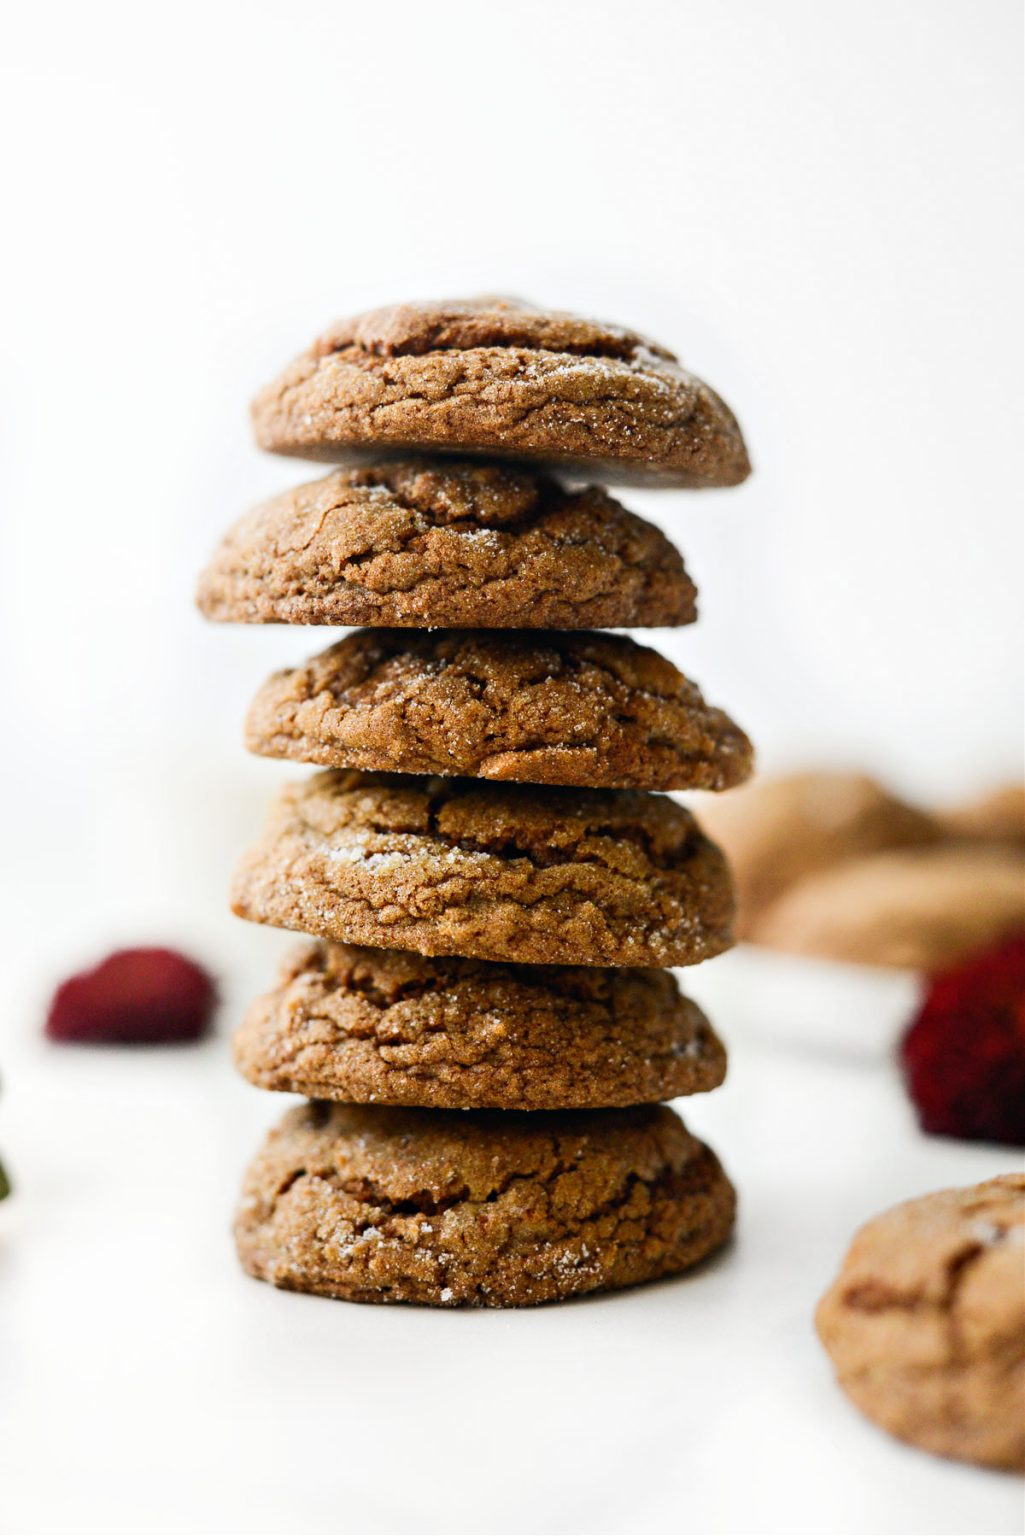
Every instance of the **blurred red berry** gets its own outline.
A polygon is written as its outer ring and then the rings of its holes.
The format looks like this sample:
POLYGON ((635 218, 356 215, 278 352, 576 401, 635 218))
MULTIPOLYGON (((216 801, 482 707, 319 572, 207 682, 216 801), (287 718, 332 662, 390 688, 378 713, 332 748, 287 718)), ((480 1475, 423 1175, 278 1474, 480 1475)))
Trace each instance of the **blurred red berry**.
POLYGON ((94 968, 77 974, 58 987, 50 1006, 44 1032, 53 1040, 80 1043, 159 1044, 197 1040, 207 1031, 217 999, 213 980, 205 970, 178 952, 161 948, 140 948, 115 951, 94 968))
POLYGON ((1025 932, 1011 937, 930 980, 919 1012, 903 1038, 900 1054, 905 1081, 923 1129, 927 1133, 1020 1146, 1025 1145, 1025 932))

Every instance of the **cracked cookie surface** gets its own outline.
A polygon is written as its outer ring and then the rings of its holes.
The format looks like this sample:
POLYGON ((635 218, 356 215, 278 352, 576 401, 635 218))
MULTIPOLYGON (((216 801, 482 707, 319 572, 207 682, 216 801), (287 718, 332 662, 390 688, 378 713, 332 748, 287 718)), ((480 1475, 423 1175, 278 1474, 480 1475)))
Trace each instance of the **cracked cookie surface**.
POLYGON ((241 917, 348 943, 531 964, 662 966, 694 964, 730 947, 733 900, 729 874, 721 852, 702 835, 690 813, 667 797, 628 790, 594 791, 330 770, 285 788, 274 805, 264 838, 239 864, 232 887, 232 909, 241 917))
POLYGON ((412 458, 333 473, 261 504, 229 530, 201 576, 196 601, 207 618, 225 622, 472 628, 603 628, 683 625, 696 619, 696 592, 678 551, 655 526, 630 513, 596 486, 567 492, 548 478, 504 464, 412 458))
POLYGON ((327 766, 580 786, 720 790, 741 782, 751 772, 752 750, 748 739, 723 711, 707 706, 698 688, 661 655, 622 636, 548 631, 456 631, 425 633, 382 628, 351 634, 304 665, 275 673, 257 694, 246 720, 246 746, 256 753, 327 766))
POLYGON ((907 1202, 873 1219, 857 1233, 836 1281, 819 1304, 815 1323, 844 1390, 864 1414, 899 1438, 939 1455, 1010 1469, 1025 1470, 1025 1176, 1013 1174, 964 1189, 947 1190, 907 1202))
POLYGON ((732 412, 711 388, 682 368, 672 353, 633 332, 560 312, 543 312, 517 300, 484 298, 394 305, 337 323, 256 397, 252 418, 259 446, 278 453, 335 460, 384 449, 493 455, 546 463, 581 476, 691 488, 730 486, 743 481, 751 471, 742 435, 732 412))
POLYGON ((404 952, 312 942, 300 946, 285 962, 276 989, 252 1005, 234 1040, 235 1061, 244 1075, 258 1087, 342 1101, 459 1109, 484 1108, 519 1110, 595 1108, 655 1102, 715 1088, 725 1079, 725 1050, 697 1005, 682 996, 670 971, 507 966, 455 958, 435 960, 404 952))
POLYGON ((687 1132, 677 1115, 665 1107, 527 1114, 374 1108, 316 1102, 290 1110, 249 1169, 235 1228, 239 1257, 248 1273, 281 1287, 356 1301, 504 1307, 533 1305, 595 1291, 619 1288, 681 1272, 722 1245, 734 1221, 735 1194, 715 1155, 687 1132))

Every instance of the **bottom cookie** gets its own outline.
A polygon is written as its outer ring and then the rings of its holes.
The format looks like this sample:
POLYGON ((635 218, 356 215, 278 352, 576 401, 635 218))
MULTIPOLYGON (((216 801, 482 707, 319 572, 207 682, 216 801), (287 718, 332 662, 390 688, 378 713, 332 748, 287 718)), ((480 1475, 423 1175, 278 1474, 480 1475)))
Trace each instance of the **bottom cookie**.
POLYGON ((594 1291, 620 1288, 680 1272, 721 1246, 734 1223, 735 1193, 713 1152, 688 1133, 679 1117, 665 1106, 583 1112, 452 1112, 331 1104, 317 1101, 291 1109, 270 1136, 247 1174, 235 1230, 239 1256, 247 1273, 281 1287, 356 1301, 506 1307, 533 1305, 594 1291))

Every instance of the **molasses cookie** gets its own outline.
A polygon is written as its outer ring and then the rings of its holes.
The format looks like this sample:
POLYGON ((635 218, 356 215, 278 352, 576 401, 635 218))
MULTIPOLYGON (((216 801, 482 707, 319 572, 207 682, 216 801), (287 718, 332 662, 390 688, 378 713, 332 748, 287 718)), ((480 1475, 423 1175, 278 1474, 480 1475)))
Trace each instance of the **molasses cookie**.
POLYGON ((935 971, 1025 925, 1025 850, 995 845, 944 844, 896 849, 837 865, 794 885, 757 918, 747 933, 752 942, 774 949, 840 961, 935 971))
POLYGON ((660 790, 695 788, 720 790, 741 781, 750 773, 753 753, 748 739, 723 711, 707 706, 698 688, 655 652, 621 636, 588 633, 529 631, 412 631, 380 628, 351 634, 303 666, 276 673, 259 692, 246 719, 246 744, 252 752, 328 766, 594 787, 630 787, 660 790))
POLYGON ((785 890, 811 874, 843 861, 882 849, 930 842, 941 836, 935 819, 898 799, 875 780, 863 774, 831 771, 810 771, 773 779, 761 779, 704 807, 702 818, 730 861, 738 899, 737 936, 752 939, 759 915, 785 890))
POLYGON ((264 839, 238 866, 232 892, 233 910, 242 917, 344 942, 520 963, 643 966, 688 965, 719 953, 731 944, 732 888, 724 859, 684 808, 666 797, 628 790, 592 791, 328 770, 283 790, 275 804, 264 839))
POLYGON ((410 953, 313 942, 302 945, 285 961, 277 988, 254 1004, 235 1038, 235 1059, 242 1073, 257 1086, 321 1099, 440 1108, 487 1108, 524 1110, 591 1108, 649 1103, 716 1088, 726 1075, 725 1051, 699 1008, 681 995, 672 974, 665 970, 506 966, 455 958, 429 959, 410 953))
POLYGON ((835 1282, 817 1307, 816 1326, 844 1390, 861 1411, 895 1436, 936 1454, 1007 1469, 1025 1470, 1025 1176, 1011 1174, 968 1188, 943 1191, 901 1204, 870 1221, 857 1234, 835 1282))
POLYGON ((998 843, 1025 843, 1025 785, 1018 783, 998 787, 978 798, 938 812, 938 818, 945 833, 952 838, 998 843))
POLYGON ((745 480, 751 467, 735 416, 713 390, 681 367, 671 352, 631 331, 501 297, 394 305, 337 323, 255 399, 253 417, 258 445, 273 452, 335 461, 388 450, 492 455, 548 463, 576 475, 688 488, 731 486, 745 480))
POLYGON ((539 1304, 589 1292, 620 1288, 680 1272, 721 1246, 734 1220, 735 1194, 715 1155, 687 1132, 676 1114, 664 1107, 546 1114, 470 1113, 315 1103, 291 1109, 248 1171, 235 1230, 240 1260, 249 1273, 283 1288, 357 1301, 505 1307, 539 1304))
POLYGON ((683 625, 696 619, 696 593, 677 550, 657 528, 630 513, 597 487, 568 492, 544 477, 500 464, 409 459, 334 473, 261 504, 229 531, 201 577, 196 601, 207 618, 226 622, 469 628, 602 628, 683 625))

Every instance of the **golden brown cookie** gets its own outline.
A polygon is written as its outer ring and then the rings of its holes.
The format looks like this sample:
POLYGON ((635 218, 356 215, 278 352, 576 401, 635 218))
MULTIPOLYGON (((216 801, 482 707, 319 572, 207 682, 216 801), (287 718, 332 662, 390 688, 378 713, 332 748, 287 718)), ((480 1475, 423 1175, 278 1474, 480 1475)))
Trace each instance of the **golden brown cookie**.
POLYGON ((229 530, 201 577, 196 601, 207 618, 227 622, 470 628, 598 628, 683 625, 696 619, 696 592, 678 552, 657 528, 630 513, 596 487, 567 492, 548 479, 504 464, 410 459, 335 473, 263 503, 229 530))
POLYGON ((275 674, 258 693, 246 720, 246 744, 252 752, 326 766, 596 787, 721 789, 745 779, 753 762, 750 742, 726 714, 705 704, 698 688, 655 652, 621 636, 579 632, 509 631, 412 631, 380 628, 351 634, 304 665, 275 674))
POLYGON ((723 1244, 734 1222, 735 1194, 715 1155, 687 1132, 676 1114, 664 1107, 562 1113, 452 1112, 310 1103, 290 1110, 249 1169, 235 1228, 240 1261, 249 1273, 283 1288, 366 1302, 403 1302, 439 1306, 526 1306, 635 1284, 683 1271, 723 1244))
POLYGON ((255 399, 253 417, 258 443, 267 450, 304 457, 343 461, 361 452, 426 450, 437 453, 483 454, 543 462, 583 476, 692 488, 735 485, 745 479, 751 467, 735 416, 713 390, 681 367, 672 353, 630 331, 558 312, 542 312, 518 300, 481 298, 446 302, 398 304, 337 323, 255 399))
POLYGON ((929 842, 941 835, 933 818, 896 798, 867 775, 832 771, 811 771, 773 779, 758 779, 746 787, 702 807, 702 820, 729 859, 737 893, 737 937, 754 938, 758 916, 786 889, 818 870, 881 849, 929 842))
POLYGON ((693 964, 729 948, 732 892, 726 863, 686 810, 666 797, 627 790, 592 791, 328 770, 284 789, 275 805, 264 839, 240 864, 233 884, 232 907, 242 917, 349 943, 532 964, 663 966, 693 964))
POLYGON ((681 995, 672 974, 664 970, 505 966, 455 958, 433 960, 405 952, 312 942, 299 946, 284 964, 277 988, 254 1004, 235 1038, 235 1060, 243 1074, 258 1087, 325 1099, 438 1108, 488 1108, 518 1110, 595 1108, 655 1102, 718 1087, 726 1073, 725 1051, 699 1008, 681 995))
POLYGON ((936 1454, 1006 1469, 1025 1470, 1025 1177, 1013 1174, 968 1188, 943 1191, 901 1204, 870 1221, 857 1233, 836 1281, 819 1304, 815 1323, 844 1390, 861 1411, 895 1436, 936 1454))
POLYGON ((1025 784, 1009 784, 993 790, 982 796, 938 813, 938 819, 945 833, 952 838, 1004 843, 1025 843, 1025 784))
POLYGON ((939 970, 1025 924, 1025 851, 1003 846, 942 845, 896 849, 834 866, 794 885, 757 918, 747 934, 753 943, 789 952, 861 964, 939 970))

